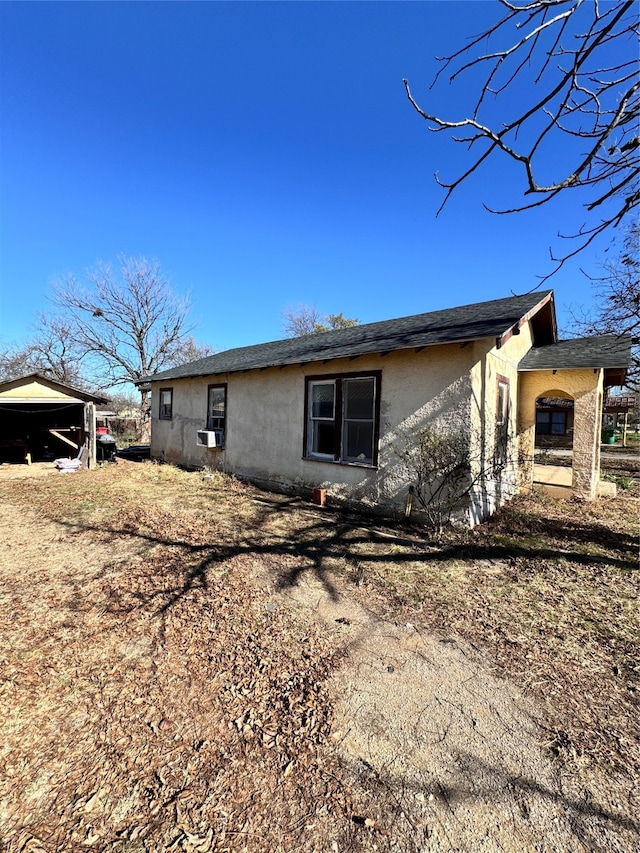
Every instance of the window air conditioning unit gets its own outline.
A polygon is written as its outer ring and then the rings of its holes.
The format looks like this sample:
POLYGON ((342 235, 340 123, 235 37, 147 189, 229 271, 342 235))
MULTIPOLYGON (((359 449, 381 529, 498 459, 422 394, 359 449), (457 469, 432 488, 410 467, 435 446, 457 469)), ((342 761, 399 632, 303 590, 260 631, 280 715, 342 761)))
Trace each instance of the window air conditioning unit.
POLYGON ((197 431, 197 447, 216 448, 220 448, 223 446, 224 436, 223 430, 219 429, 213 430, 201 430, 197 431))

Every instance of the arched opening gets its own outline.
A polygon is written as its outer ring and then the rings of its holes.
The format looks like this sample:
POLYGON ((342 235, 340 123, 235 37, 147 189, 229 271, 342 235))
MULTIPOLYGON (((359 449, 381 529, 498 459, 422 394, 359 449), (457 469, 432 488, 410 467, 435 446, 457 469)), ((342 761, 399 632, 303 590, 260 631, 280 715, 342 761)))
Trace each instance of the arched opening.
POLYGON ((567 369, 521 372, 519 426, 523 479, 524 484, 554 485, 553 493, 560 497, 576 497, 586 500, 594 500, 597 495, 603 493, 604 485, 600 480, 599 461, 604 370, 598 369, 567 369), (549 426, 555 420, 549 411, 558 411, 566 408, 566 427, 564 417, 556 416, 556 434, 565 433, 553 439, 554 430, 549 426), (573 426, 568 404, 556 405, 557 400, 573 401, 573 426), (551 441, 566 443, 568 447, 551 447, 551 441), (536 422, 545 424, 536 437, 536 422), (538 408, 547 411, 544 417, 537 415, 538 408), (556 484, 562 489, 562 494, 555 488, 556 484))
POLYGON ((534 482, 556 497, 570 497, 573 481, 574 398, 569 393, 557 388, 551 388, 537 395, 535 402, 535 451, 534 482))
POLYGON ((535 430, 535 450, 565 449, 573 449, 574 417, 574 399, 569 393, 556 389, 551 389, 538 396, 535 402, 536 415, 535 430))

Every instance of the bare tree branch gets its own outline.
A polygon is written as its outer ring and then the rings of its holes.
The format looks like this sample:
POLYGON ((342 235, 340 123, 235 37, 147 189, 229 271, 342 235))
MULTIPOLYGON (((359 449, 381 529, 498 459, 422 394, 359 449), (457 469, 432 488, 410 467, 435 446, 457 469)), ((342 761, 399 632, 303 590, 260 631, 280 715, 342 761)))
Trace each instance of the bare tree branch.
POLYGON ((300 305, 295 308, 291 308, 283 312, 284 332, 287 337, 298 337, 351 327, 358 325, 360 321, 356 318, 345 317, 343 313, 322 315, 315 306, 300 305))
POLYGON ((49 314, 40 314, 33 336, 23 344, 8 345, 0 350, 0 378, 5 380, 36 372, 73 387, 95 390, 96 384, 87 374, 82 363, 83 354, 76 344, 70 324, 65 318, 49 314))
POLYGON ((627 384, 634 389, 640 388, 640 226, 635 222, 625 236, 621 250, 601 263, 600 275, 594 276, 584 273, 593 286, 597 307, 594 313, 579 316, 573 315, 575 327, 582 335, 614 334, 631 336, 632 357, 627 384))
MULTIPOLYGON (((87 359, 96 365, 96 371, 106 378, 106 386, 116 386, 131 383, 179 361, 186 352, 193 351, 193 341, 190 337, 191 327, 186 323, 190 304, 188 298, 178 298, 174 293, 157 260, 119 256, 119 269, 115 270, 107 263, 87 272, 87 285, 83 286, 71 275, 53 285, 54 300, 68 321, 76 345, 87 359)), ((142 390, 142 405, 147 415, 147 392, 142 390)))
POLYGON ((498 0, 507 12, 500 20, 451 55, 440 58, 441 66, 432 84, 432 89, 447 70, 451 85, 467 72, 486 68, 483 83, 467 118, 455 120, 444 118, 419 105, 406 78, 403 82, 408 100, 434 133, 449 133, 453 141, 467 146, 474 153, 468 166, 454 180, 444 180, 436 173, 436 181, 446 190, 439 215, 454 191, 497 152, 521 167, 524 177, 523 196, 534 195, 533 201, 500 209, 485 205, 492 213, 511 214, 547 205, 562 192, 582 190, 581 202, 588 215, 605 206, 597 223, 591 219, 567 239, 575 239, 579 247, 557 256, 553 273, 605 231, 632 217, 640 200, 640 137, 637 130, 640 116, 640 86, 637 47, 640 20, 633 0, 602 5, 596 0, 532 0, 520 3, 498 0), (484 118, 491 95, 492 107, 511 88, 519 95, 503 108, 513 112, 513 102, 521 108, 495 125, 484 118), (500 40, 505 46, 482 52, 482 44, 500 40), (549 169, 549 161, 561 173, 546 177, 542 169, 549 169), (583 192, 593 190, 586 202, 583 192))

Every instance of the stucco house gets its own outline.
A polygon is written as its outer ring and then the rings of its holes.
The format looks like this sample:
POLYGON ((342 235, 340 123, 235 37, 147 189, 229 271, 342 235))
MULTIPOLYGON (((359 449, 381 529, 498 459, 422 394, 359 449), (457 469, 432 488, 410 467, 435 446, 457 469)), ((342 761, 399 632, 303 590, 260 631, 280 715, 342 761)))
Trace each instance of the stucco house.
POLYGON ((313 489, 325 489, 330 499, 359 503, 393 512, 405 509, 412 479, 406 463, 408 447, 427 425, 443 432, 451 443, 468 442, 471 486, 460 511, 467 523, 475 524, 533 480, 537 397, 572 399, 574 463, 571 493, 592 500, 598 491, 600 420, 604 387, 622 384, 629 361, 630 342, 613 336, 558 342, 553 292, 549 290, 323 333, 228 350, 145 378, 152 388, 152 458, 180 465, 221 470, 264 486, 310 494, 313 489))

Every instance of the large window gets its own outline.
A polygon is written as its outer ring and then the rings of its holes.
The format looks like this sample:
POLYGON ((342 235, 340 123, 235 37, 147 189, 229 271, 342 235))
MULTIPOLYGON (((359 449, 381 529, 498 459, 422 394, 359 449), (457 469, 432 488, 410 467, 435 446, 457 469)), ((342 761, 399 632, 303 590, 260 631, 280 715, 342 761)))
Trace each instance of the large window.
POLYGON ((159 418, 168 420, 172 419, 172 402, 173 390, 170 388, 160 389, 159 396, 159 418))
POLYGON ((207 430, 219 429, 224 431, 226 427, 226 397, 227 387, 225 383, 218 385, 209 385, 208 391, 207 430))
POLYGON ((377 463, 377 446, 379 427, 379 398, 380 372, 366 374, 351 374, 307 378, 306 406, 307 410, 305 446, 305 457, 326 461, 373 465, 377 463))

